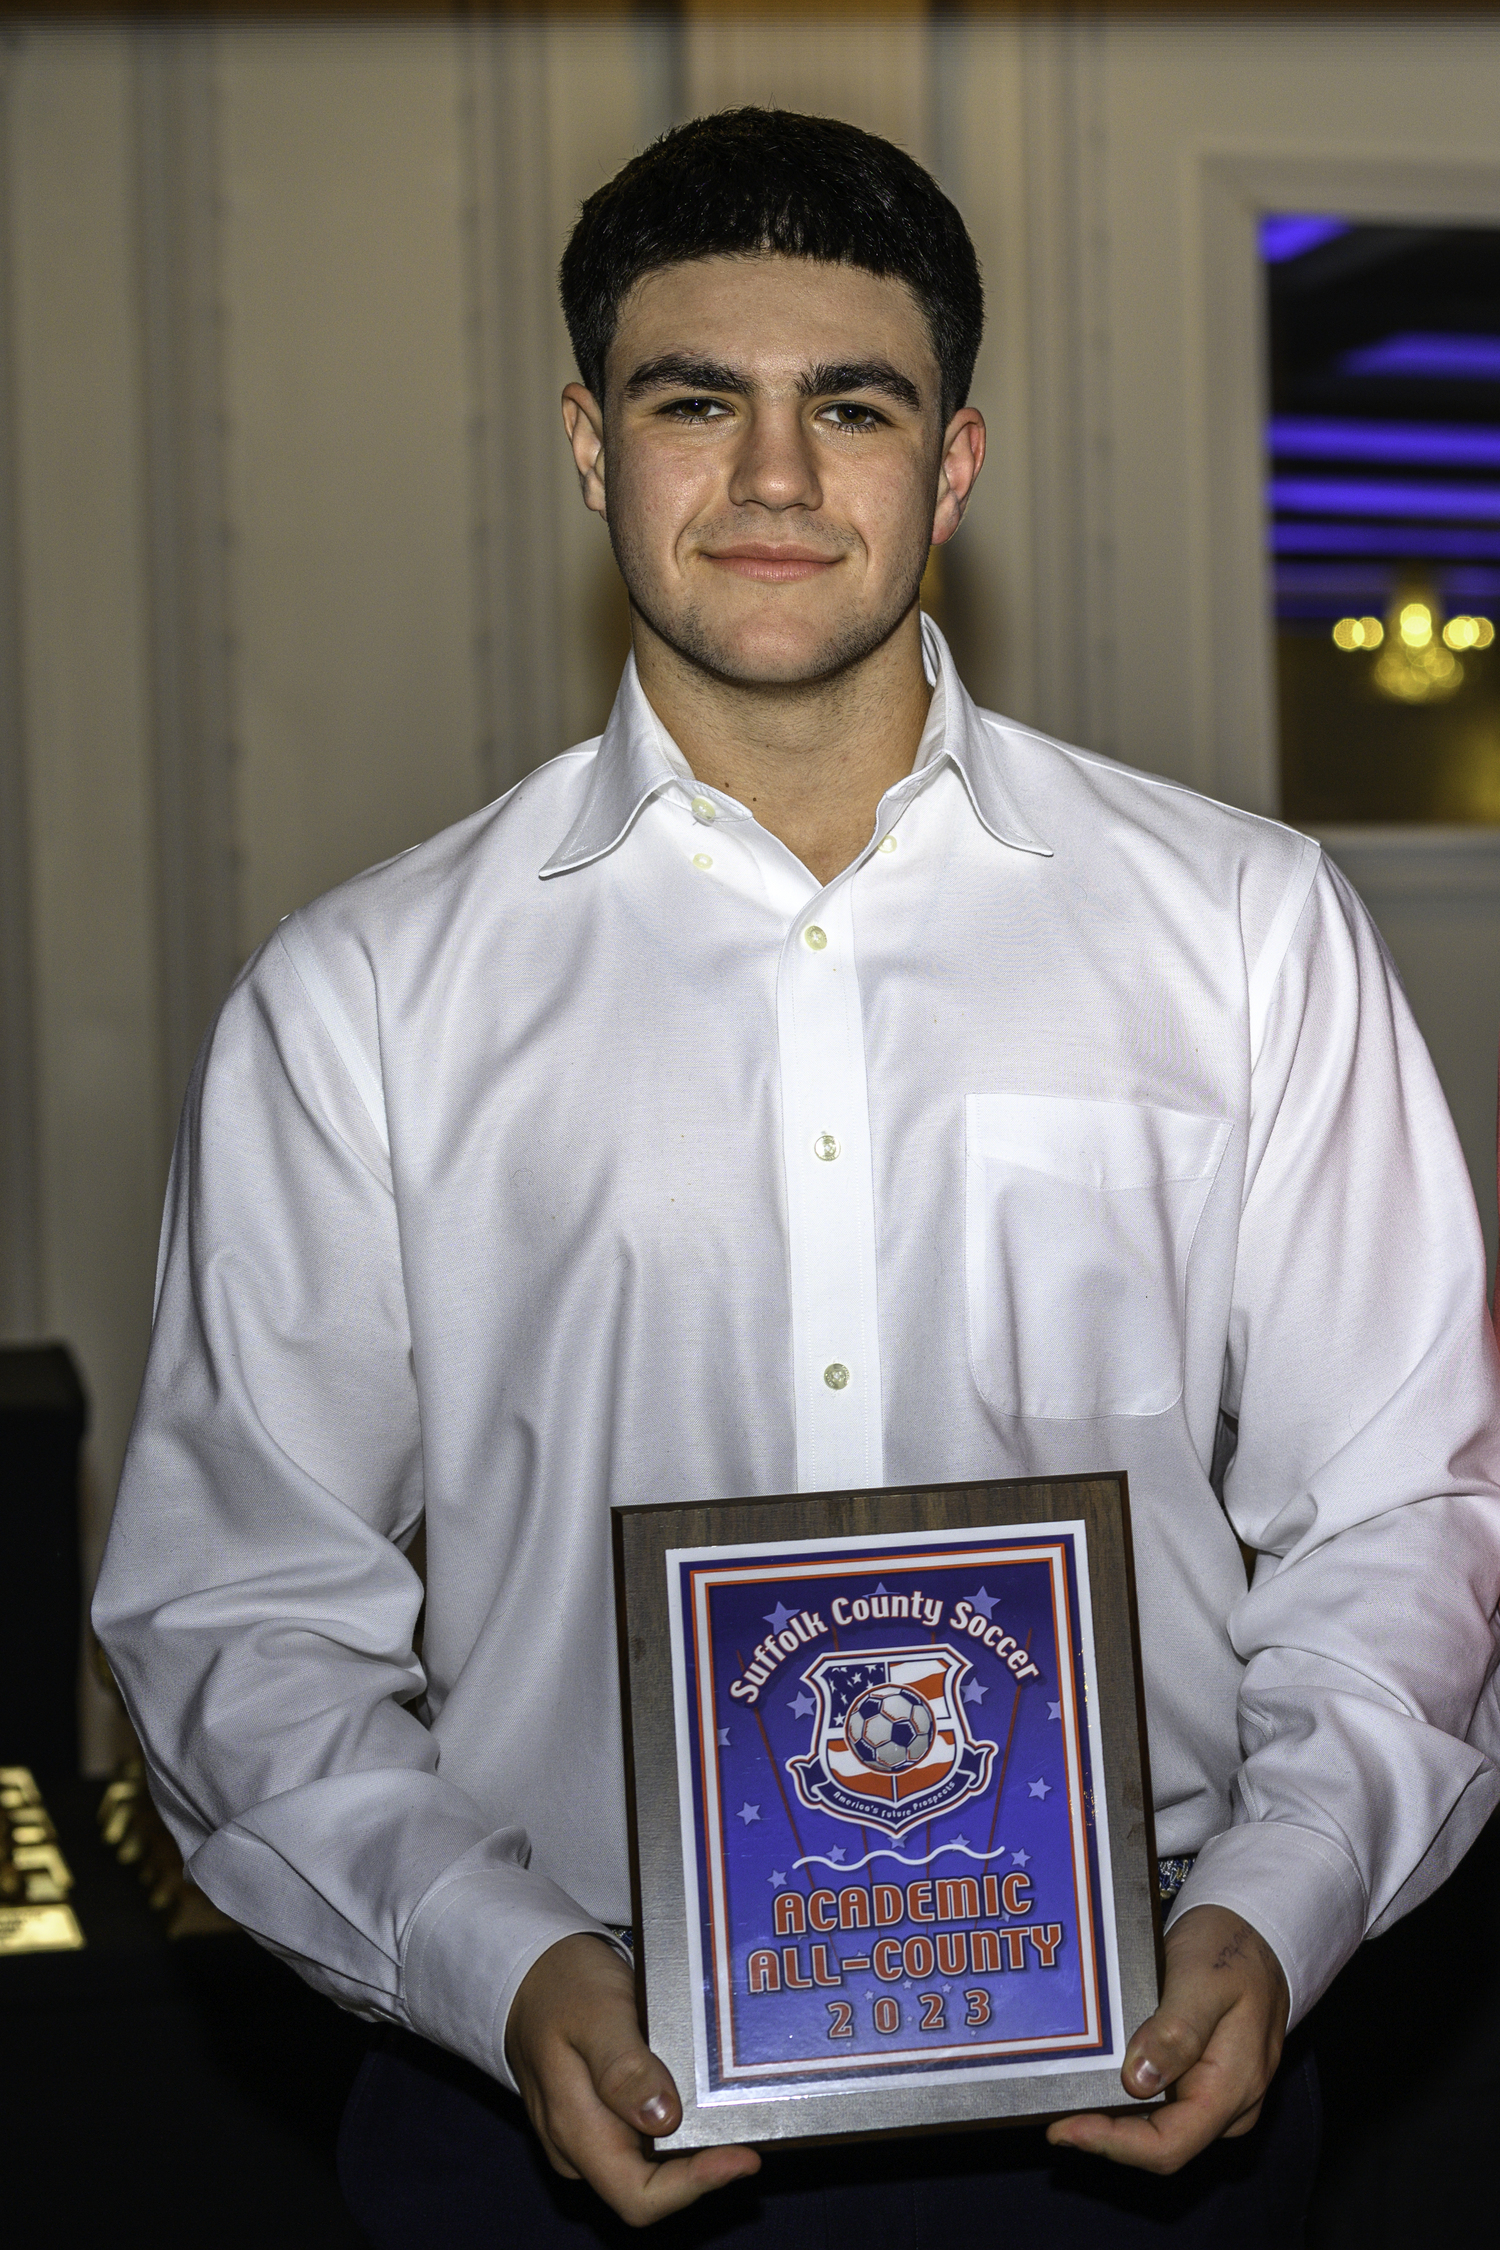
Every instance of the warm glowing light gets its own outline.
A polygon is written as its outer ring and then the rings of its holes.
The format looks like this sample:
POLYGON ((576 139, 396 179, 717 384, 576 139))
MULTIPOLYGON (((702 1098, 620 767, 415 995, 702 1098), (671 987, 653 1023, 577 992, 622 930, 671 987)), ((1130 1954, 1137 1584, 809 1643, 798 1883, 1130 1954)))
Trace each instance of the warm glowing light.
POLYGON ((1416 703, 1445 700, 1461 686, 1464 675, 1462 663, 1437 642, 1413 648, 1399 640, 1392 642, 1376 661, 1373 677, 1380 692, 1398 701, 1416 703))
POLYGON ((1494 627, 1491 620, 1475 615, 1457 614, 1443 628, 1443 639, 1449 648, 1456 650, 1487 648, 1494 641, 1494 627))
POLYGON ((1445 701, 1459 690, 1465 678, 1464 666, 1451 650, 1479 646, 1479 620, 1467 614, 1445 621, 1441 603, 1429 589, 1409 584, 1395 596, 1387 617, 1384 644, 1371 669, 1371 681, 1379 695, 1411 706, 1445 701))
POLYGON ((1442 606, 1434 594, 1408 586, 1396 594, 1385 622, 1373 616, 1341 616, 1330 629, 1334 645, 1343 652, 1380 651, 1369 675, 1378 694, 1408 704, 1440 702, 1455 694, 1464 682, 1464 667, 1453 652, 1486 649, 1494 643, 1497 631, 1492 619, 1462 612, 1444 622, 1442 606))
POLYGON ((1346 652, 1379 647, 1384 637, 1384 627, 1378 618, 1371 616, 1358 617, 1345 617, 1338 620, 1332 628, 1332 637, 1336 646, 1346 652))

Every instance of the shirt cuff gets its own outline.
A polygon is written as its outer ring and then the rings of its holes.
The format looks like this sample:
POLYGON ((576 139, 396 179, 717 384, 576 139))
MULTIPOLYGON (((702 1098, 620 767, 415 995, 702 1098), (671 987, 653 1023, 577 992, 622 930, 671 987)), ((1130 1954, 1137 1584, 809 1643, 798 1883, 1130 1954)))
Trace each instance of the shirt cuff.
POLYGON ((505 2031, 516 1992, 533 1963, 554 1944, 573 1934, 593 1934, 616 1947, 616 1937, 549 1879, 522 1866, 506 1849, 510 1839, 491 1837, 466 1854, 423 1897, 410 1917, 402 1947, 402 2010, 412 2030, 477 2065, 509 2090, 518 2091, 505 2056, 505 2031))
POLYGON ((1276 1821, 1256 1821, 1225 1830, 1204 1844, 1167 1920, 1168 1928, 1193 1907, 1214 1904, 1235 1912, 1260 1933, 1277 1956, 1286 1978, 1291 1999, 1288 2029, 1306 2014, 1365 1936, 1366 1901, 1363 1881, 1355 1864, 1332 1840, 1318 1833, 1276 1821))

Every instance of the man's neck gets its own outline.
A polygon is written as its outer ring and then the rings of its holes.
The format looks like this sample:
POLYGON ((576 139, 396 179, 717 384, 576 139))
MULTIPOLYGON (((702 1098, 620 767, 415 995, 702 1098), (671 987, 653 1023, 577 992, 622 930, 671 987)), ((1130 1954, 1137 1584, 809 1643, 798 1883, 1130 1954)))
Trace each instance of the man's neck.
POLYGON ((830 680, 787 688, 745 687, 717 679, 678 655, 647 626, 636 623, 635 652, 643 691, 699 781, 736 798, 804 863, 821 885, 829 882, 856 858, 871 837, 881 796, 912 770, 932 699, 922 662, 919 614, 914 609, 890 639, 858 665, 830 680))

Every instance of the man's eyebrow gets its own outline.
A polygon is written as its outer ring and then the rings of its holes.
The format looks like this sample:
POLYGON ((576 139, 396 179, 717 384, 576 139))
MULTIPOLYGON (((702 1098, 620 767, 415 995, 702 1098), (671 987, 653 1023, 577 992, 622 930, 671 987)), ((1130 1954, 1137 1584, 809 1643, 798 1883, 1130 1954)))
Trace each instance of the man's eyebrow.
POLYGON ((752 388, 745 374, 724 364, 683 354, 670 353, 641 364, 623 386, 626 398, 638 397, 650 391, 669 388, 698 392, 716 392, 744 395, 752 388))
POLYGON ((919 413, 922 401, 914 384, 887 361, 873 360, 818 365, 807 370, 798 382, 802 396, 810 397, 860 391, 876 391, 919 413))
MULTIPOLYGON (((668 353, 639 365, 623 387, 627 399, 666 389, 748 396, 756 387, 748 374, 723 363, 679 353, 668 353)), ((802 397, 825 397, 841 393, 875 391, 918 413, 923 402, 915 385, 886 360, 875 359, 821 364, 806 369, 797 381, 802 397)))

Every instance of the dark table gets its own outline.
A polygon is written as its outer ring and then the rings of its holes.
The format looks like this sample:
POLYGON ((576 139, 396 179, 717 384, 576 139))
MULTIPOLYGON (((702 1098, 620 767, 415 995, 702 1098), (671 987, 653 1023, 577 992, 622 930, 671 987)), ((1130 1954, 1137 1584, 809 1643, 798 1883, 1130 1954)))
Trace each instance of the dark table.
POLYGON ((93 1818, 102 1783, 51 1783, 45 1797, 77 1885, 72 1900, 89 1943, 83 1952, 0 1957, 0 2094, 7 2217, 21 2242, 23 2210, 38 2231, 24 2238, 66 2245, 115 2239, 208 2241, 218 2250, 359 2250, 363 2239, 343 2207, 333 2168, 338 2116, 369 2037, 367 2028, 315 1994, 276 1960, 239 1933, 167 1940, 132 1870, 122 1868, 99 1842, 93 1818))

